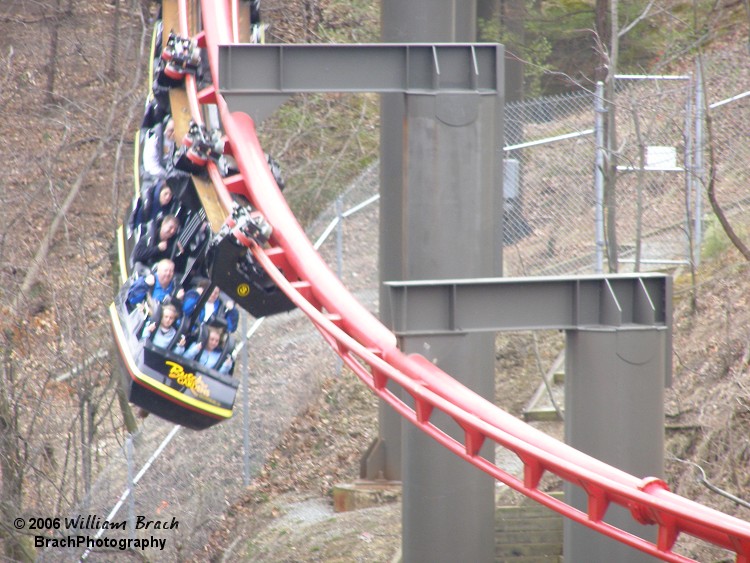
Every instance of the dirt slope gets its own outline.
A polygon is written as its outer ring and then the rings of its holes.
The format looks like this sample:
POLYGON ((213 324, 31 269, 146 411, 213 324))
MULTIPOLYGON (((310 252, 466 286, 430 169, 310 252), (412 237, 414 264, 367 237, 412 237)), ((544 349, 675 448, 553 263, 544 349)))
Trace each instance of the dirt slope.
MULTIPOLYGON (((111 23, 111 3, 73 2, 76 20, 63 19, 56 99, 45 102, 45 50, 51 23, 33 2, 12 2, 0 19, 0 56, 5 79, 0 90, 0 116, 7 136, 1 153, 5 172, 0 198, 4 217, 0 231, 0 294, 6 344, 11 344, 22 381, 41 381, 71 369, 109 338, 104 313, 111 297, 109 254, 113 229, 130 194, 128 151, 143 96, 132 88, 137 75, 141 21, 131 10, 123 10, 122 60, 115 80, 104 77, 103 45, 109 38, 99 30, 111 23), (50 223, 98 143, 112 103, 117 103, 119 118, 107 134, 103 155, 83 178, 80 191, 54 240, 53 248, 21 314, 12 313, 9 303, 25 276, 50 223), (88 289, 82 297, 82 279, 88 289)), ((270 561, 388 561, 398 551, 400 529, 398 503, 345 515, 332 514, 331 486, 356 480, 360 455, 377 433, 377 400, 348 372, 339 377, 328 367, 321 387, 242 496, 231 501, 223 520, 211 523, 212 537, 200 550, 183 556, 185 560, 270 561)), ((748 265, 728 247, 698 273, 697 312, 691 311, 688 277, 684 272, 677 278, 675 296, 674 384, 666 396, 668 452, 667 478, 675 492, 746 519, 748 511, 711 492, 696 479, 701 474, 691 463, 700 464, 710 482, 740 497, 749 487, 750 431, 750 328, 748 265)), ((525 333, 498 340, 497 404, 517 416, 539 382, 532 338, 525 333)), ((56 439, 70 432, 68 424, 78 416, 76 399, 84 389, 68 383, 51 383, 51 396, 40 408, 49 423, 37 430, 33 451, 49 454, 36 467, 47 468, 65 460, 65 444, 56 439), (55 438, 45 442, 43 431, 55 438)), ((373 304, 374 254, 377 216, 373 211, 347 222, 345 282, 373 304)), ((309 374, 321 371, 321 364, 302 347, 288 346, 278 356, 264 359, 264 370, 283 370, 289 354, 306 361, 309 374)), ((108 403, 107 425, 115 439, 103 443, 98 454, 105 458, 123 434, 116 410, 108 403)), ((110 393, 107 362, 98 362, 92 375, 90 392, 110 393)), ((28 500, 41 503, 54 493, 41 470, 35 477, 39 495, 28 500)), ((541 351, 549 364, 560 342, 553 335, 541 351)), ((696 547, 692 555, 702 561, 718 560, 722 555, 696 547)), ((732 66, 731 42, 723 46, 730 73, 745 71, 732 66)))

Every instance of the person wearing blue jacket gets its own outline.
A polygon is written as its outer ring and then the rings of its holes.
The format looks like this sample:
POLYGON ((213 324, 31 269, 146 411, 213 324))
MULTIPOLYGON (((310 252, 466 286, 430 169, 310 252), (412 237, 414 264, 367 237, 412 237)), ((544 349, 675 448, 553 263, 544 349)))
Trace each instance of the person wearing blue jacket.
POLYGON ((179 289, 175 295, 175 284, 174 280, 175 268, 174 262, 169 259, 163 259, 157 263, 155 274, 150 273, 135 280, 129 289, 126 300, 129 309, 131 310, 140 303, 146 301, 152 311, 156 303, 164 302, 165 298, 174 295, 179 299, 183 298, 184 290, 179 289))
POLYGON ((221 356, 222 352, 219 348, 219 344, 221 340, 222 331, 215 327, 208 327, 205 348, 201 341, 197 341, 190 345, 183 355, 186 359, 191 360, 207 368, 216 370, 223 374, 229 374, 233 363, 231 355, 228 355, 222 365, 217 367, 218 362, 221 356))
MULTIPOLYGON (((221 292, 219 287, 215 286, 204 304, 198 312, 195 319, 198 324, 203 323, 210 323, 217 319, 226 321, 228 333, 232 333, 236 331, 239 319, 239 314, 234 302, 230 298, 225 302, 220 298, 221 292)), ((187 317, 191 317, 196 310, 202 295, 207 290, 210 285, 209 281, 204 280, 199 283, 197 287, 186 292, 183 301, 183 312, 187 317)))

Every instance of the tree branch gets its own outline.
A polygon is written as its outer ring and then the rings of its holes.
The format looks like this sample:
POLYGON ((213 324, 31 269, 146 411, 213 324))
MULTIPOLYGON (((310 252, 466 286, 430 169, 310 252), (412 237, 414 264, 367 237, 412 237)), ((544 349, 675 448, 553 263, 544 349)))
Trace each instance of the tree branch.
POLYGON ((626 34, 641 21, 647 17, 651 9, 655 2, 655 0, 650 0, 649 4, 645 8, 638 17, 633 20, 629 25, 621 29, 618 33, 618 37, 622 37, 626 34))

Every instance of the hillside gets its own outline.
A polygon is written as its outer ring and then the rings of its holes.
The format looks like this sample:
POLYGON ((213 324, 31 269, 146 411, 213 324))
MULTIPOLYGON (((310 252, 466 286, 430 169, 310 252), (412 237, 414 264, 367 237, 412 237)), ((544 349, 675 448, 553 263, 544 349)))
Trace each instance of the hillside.
MULTIPOLYGON (((113 389, 106 310, 112 295, 110 257, 113 232, 132 193, 131 172, 132 137, 142 112, 148 21, 140 18, 140 3, 121 1, 116 72, 109 77, 105 53, 114 37, 97 31, 113 25, 112 3, 60 2, 73 10, 53 18, 44 3, 14 2, 0 9, 0 62, 6 79, 0 90, 0 116, 10 139, 1 150, 6 172, 1 196, 3 220, 0 230, 0 296, 3 360, 0 396, 2 499, 25 514, 49 516, 76 506, 90 491, 107 493, 101 505, 109 509, 121 491, 106 473, 121 453, 127 435, 113 389), (55 97, 46 99, 47 42, 55 29, 59 35, 55 97), (26 486, 21 495, 11 487, 11 470, 20 465, 26 486)), ((186 433, 154 478, 155 495, 141 502, 155 510, 178 511, 176 483, 187 482, 197 500, 188 517, 199 531, 168 556, 170 560, 254 561, 388 561, 397 552, 400 534, 399 503, 344 515, 331 515, 331 486, 357 479, 359 456, 377 433, 377 400, 347 371, 338 377, 333 359, 304 320, 291 315, 287 321, 268 324, 253 355, 252 390, 257 401, 254 430, 268 430, 270 456, 253 460, 256 477, 240 494, 204 499, 195 491, 213 474, 238 482, 240 435, 225 429, 212 435, 186 433), (226 458, 205 459, 211 441, 224 450, 226 458), (219 506, 219 516, 204 516, 202 501, 219 506), (289 410, 282 415, 274 409, 283 403, 289 410)), ((748 487, 750 450, 750 328, 748 265, 721 237, 697 275, 697 311, 692 311, 689 273, 675 270, 674 386, 667 393, 668 480, 675 492, 746 519, 749 512, 701 485, 698 463, 711 483, 740 497, 748 487)), ((310 133, 301 119, 283 130, 283 122, 270 124, 261 132, 288 167, 287 179, 299 207, 330 197, 322 190, 334 168, 344 184, 377 157, 377 148, 352 133, 338 135, 336 164, 356 161, 357 171, 322 165, 330 156, 319 144, 324 127, 310 133), (313 167, 318 175, 312 187, 303 180, 313 167), (286 138, 295 138, 296 149, 287 148, 286 138)), ((540 382, 533 337, 526 333, 498 337, 497 403, 517 416, 540 382)), ((344 283, 375 309, 377 209, 371 208, 345 223, 344 283)), ((283 11, 281 2, 268 2, 270 20, 277 17, 280 36, 315 38, 311 23, 321 19, 320 3, 305 2, 283 11)), ((726 76, 747 72, 745 42, 726 40, 715 45, 726 76)), ((357 34, 357 26, 374 22, 371 11, 326 12, 327 21, 343 33, 357 34)), ((346 101, 346 123, 370 130, 376 100, 346 101)), ((548 365, 561 344, 559 334, 542 334, 542 363, 548 365)), ((309 105, 330 119, 340 99, 334 96, 311 100, 309 105)), ((703 561, 716 561, 722 556, 695 548, 694 556, 703 561)), ((150 419, 144 425, 154 438, 164 429, 150 419)), ((741 214, 732 216, 744 233, 750 231, 741 214)), ((335 264, 331 248, 323 248, 328 262, 335 264)), ((518 502, 516 495, 503 494, 503 502, 518 502)))

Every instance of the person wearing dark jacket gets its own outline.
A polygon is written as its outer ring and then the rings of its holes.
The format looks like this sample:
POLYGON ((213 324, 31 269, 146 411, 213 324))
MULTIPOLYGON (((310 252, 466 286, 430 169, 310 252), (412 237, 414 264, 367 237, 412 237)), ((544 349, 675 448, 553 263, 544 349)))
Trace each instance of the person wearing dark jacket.
POLYGON ((131 259, 137 269, 148 268, 165 258, 172 259, 181 254, 183 250, 177 241, 177 235, 180 226, 179 221, 174 215, 168 215, 155 222, 153 228, 149 229, 149 233, 141 237, 134 248, 131 259))
POLYGON ((141 225, 145 225, 153 220, 158 220, 168 215, 173 206, 174 200, 174 193, 171 187, 163 179, 158 181, 155 185, 144 190, 144 194, 138 201, 130 219, 130 227, 134 230, 141 225))

